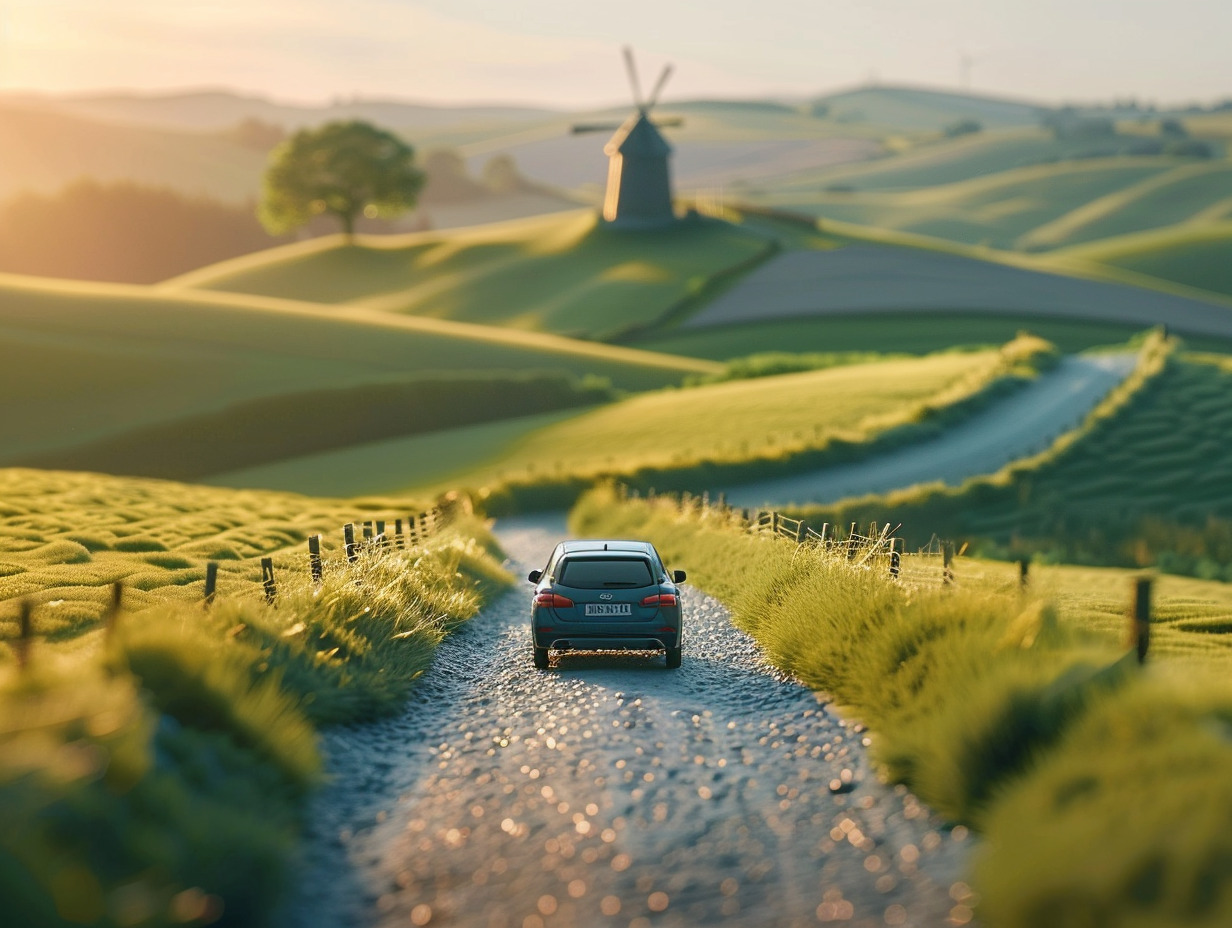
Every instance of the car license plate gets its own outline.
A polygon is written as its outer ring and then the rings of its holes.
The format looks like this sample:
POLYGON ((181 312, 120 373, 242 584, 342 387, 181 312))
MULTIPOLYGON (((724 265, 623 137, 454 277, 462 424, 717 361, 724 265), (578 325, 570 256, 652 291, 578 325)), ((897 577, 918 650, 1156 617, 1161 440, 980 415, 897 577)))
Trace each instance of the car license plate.
POLYGON ((631 604, 601 604, 591 603, 585 605, 585 616, 632 616, 632 608, 631 604))

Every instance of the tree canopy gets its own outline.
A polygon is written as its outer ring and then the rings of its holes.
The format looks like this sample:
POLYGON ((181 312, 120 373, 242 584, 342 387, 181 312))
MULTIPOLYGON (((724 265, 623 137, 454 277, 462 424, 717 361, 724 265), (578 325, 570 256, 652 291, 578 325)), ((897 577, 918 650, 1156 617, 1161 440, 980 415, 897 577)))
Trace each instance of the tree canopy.
POLYGON ((273 150, 264 178, 263 195, 258 210, 259 219, 271 234, 285 233, 305 225, 318 214, 335 215, 349 237, 353 232, 355 220, 361 213, 370 217, 391 217, 413 208, 426 177, 415 164, 413 148, 392 133, 362 121, 345 121, 300 130, 273 150))

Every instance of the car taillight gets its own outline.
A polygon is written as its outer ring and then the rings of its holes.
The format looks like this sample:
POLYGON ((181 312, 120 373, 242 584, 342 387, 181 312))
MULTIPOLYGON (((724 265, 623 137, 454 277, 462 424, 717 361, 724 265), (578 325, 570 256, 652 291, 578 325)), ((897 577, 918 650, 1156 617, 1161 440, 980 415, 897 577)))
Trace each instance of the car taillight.
POLYGON ((656 594, 648 596, 641 601, 640 605, 644 607, 675 607, 678 603, 676 594, 665 593, 663 594, 656 594))
POLYGON ((573 601, 561 595, 549 592, 538 593, 534 598, 534 605, 555 608, 566 608, 574 606, 573 601))

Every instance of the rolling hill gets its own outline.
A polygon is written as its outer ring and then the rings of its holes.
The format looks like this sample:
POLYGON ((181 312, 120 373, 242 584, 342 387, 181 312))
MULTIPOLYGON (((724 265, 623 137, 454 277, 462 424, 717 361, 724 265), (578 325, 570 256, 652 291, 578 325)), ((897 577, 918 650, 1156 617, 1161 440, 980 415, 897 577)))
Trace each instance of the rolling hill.
POLYGON ((1058 251, 1054 255, 1058 262, 1084 263, 1119 268, 1130 272, 1232 296, 1232 222, 1226 221, 1193 227, 1183 225, 1113 238, 1058 251))
POLYGON ((989 129, 1038 125, 1040 106, 1029 102, 974 94, 907 86, 866 86, 823 95, 812 101, 813 108, 825 107, 829 118, 845 123, 868 123, 899 130, 940 130, 960 120, 974 119, 989 129))
POLYGON ((226 202, 242 203, 257 196, 266 158, 266 151, 250 149, 223 135, 153 127, 120 126, 39 108, 0 103, 0 148, 4 153, 4 170, 0 175, 0 201, 24 190, 52 193, 85 176, 102 181, 134 180, 148 186, 171 188, 189 195, 207 195, 226 202))
POLYGON ((1147 327, 1164 324, 1180 332, 1232 339, 1232 307, 1212 295, 1211 301, 1116 283, 1082 279, 979 258, 971 255, 858 241, 842 249, 786 252, 761 265, 680 324, 679 334, 717 326, 759 323, 773 319, 917 312, 922 314, 968 312, 981 317, 1001 313, 1019 318, 1031 316, 1147 327))
POLYGON ((528 372, 554 372, 579 378, 592 374, 607 378, 624 389, 644 389, 679 382, 686 374, 716 370, 712 363, 572 341, 561 337, 387 314, 355 308, 344 311, 294 301, 216 293, 174 293, 136 286, 69 283, 0 275, 0 353, 7 361, 0 370, 0 429, 5 434, 4 461, 71 448, 133 430, 218 411, 236 403, 434 376, 490 378, 528 372))
POLYGON ((781 461, 806 451, 829 448, 833 443, 870 441, 894 428, 937 413, 982 392, 1006 373, 1006 354, 994 350, 878 360, 792 374, 730 381, 678 390, 653 391, 590 410, 514 420, 368 444, 213 476, 209 483, 234 487, 251 486, 338 494, 384 492, 414 487, 456 486, 491 487, 505 483, 590 481, 602 474, 632 475, 645 468, 687 472, 703 463, 743 464, 756 459, 781 461))
POLYGON ((212 290, 354 305, 380 311, 601 338, 656 320, 702 290, 710 279, 768 256, 775 244, 764 236, 724 222, 699 218, 667 230, 630 233, 599 227, 594 213, 587 210, 453 231, 378 238, 360 237, 351 245, 338 236, 273 250, 197 271, 164 283, 164 291, 212 290))

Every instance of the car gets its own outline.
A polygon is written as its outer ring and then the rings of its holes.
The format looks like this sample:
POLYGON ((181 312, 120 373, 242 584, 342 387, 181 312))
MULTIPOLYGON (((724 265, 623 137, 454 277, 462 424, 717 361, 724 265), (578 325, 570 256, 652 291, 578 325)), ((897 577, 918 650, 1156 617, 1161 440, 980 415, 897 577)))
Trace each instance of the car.
POLYGON ((685 570, 668 571, 653 544, 640 540, 565 540, 555 547, 544 569, 531 571, 527 579, 535 585, 531 610, 531 624, 534 665, 545 670, 549 665, 549 651, 624 650, 664 650, 667 668, 679 668, 682 656, 682 609, 679 585, 686 580, 685 570))

